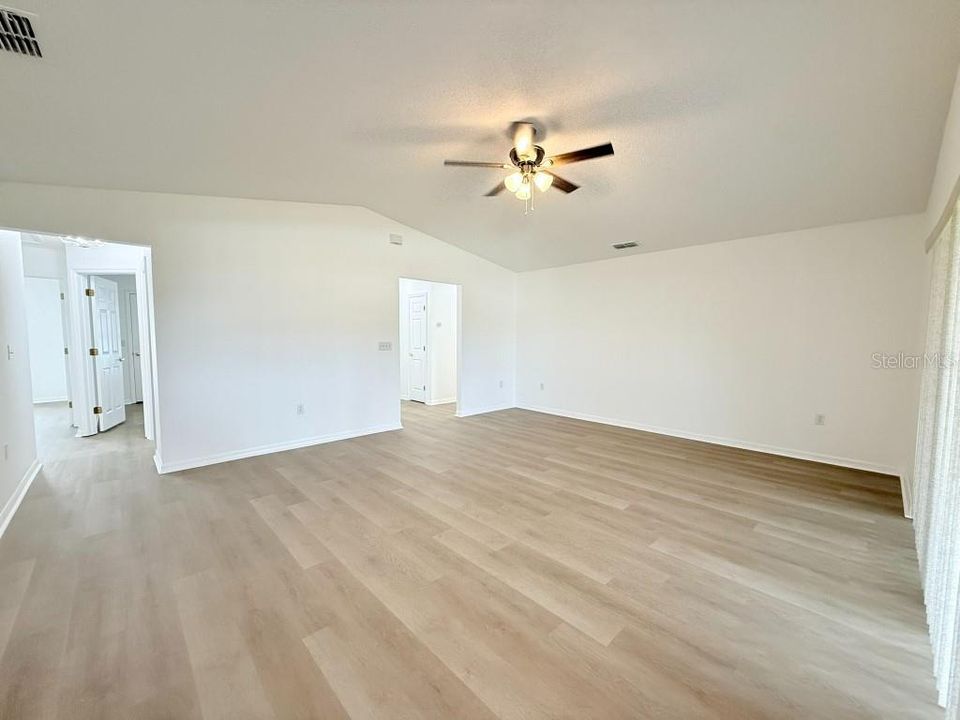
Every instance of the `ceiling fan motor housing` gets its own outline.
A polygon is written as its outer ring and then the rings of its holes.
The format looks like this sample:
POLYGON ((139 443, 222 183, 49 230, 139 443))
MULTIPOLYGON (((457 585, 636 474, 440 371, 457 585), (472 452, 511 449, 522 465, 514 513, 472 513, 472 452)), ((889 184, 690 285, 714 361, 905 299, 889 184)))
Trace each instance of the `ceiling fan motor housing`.
POLYGON ((535 145, 531 148, 535 151, 535 156, 531 158, 519 156, 515 148, 511 148, 509 157, 512 163, 517 167, 523 171, 528 171, 541 165, 545 157, 545 151, 540 145, 535 145))

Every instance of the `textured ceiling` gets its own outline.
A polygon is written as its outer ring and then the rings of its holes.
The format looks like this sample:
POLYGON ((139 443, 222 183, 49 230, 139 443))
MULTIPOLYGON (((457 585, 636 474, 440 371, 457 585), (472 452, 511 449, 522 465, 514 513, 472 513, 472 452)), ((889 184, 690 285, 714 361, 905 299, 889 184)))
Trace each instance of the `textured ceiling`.
POLYGON ((97 187, 363 205, 513 269, 530 269, 611 257, 610 242, 637 240, 640 252, 924 210, 960 53, 960 4, 954 0, 766 0, 730 2, 600 2, 244 1, 14 0, 24 10, 35 12, 45 57, 38 60, 2 53, 0 64, 3 110, 0 114, 0 179, 97 187), (539 118, 550 154, 612 140, 616 156, 564 168, 563 174, 583 188, 568 197, 551 190, 528 217, 513 196, 482 197, 503 175, 495 170, 443 168, 443 158, 505 160, 510 120, 539 118))

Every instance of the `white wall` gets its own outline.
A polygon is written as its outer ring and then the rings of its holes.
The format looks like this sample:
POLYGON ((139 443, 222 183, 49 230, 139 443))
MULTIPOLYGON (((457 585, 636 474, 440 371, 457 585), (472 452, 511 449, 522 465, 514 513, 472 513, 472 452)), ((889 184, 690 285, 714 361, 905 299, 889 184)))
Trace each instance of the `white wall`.
POLYGON ((428 297, 428 314, 427 343, 429 380, 426 400, 428 404, 442 404, 456 401, 457 387, 457 285, 402 278, 400 282, 400 332, 399 346, 401 399, 409 399, 409 367, 407 362, 409 338, 405 330, 409 321, 407 297, 414 294, 426 293, 428 297))
POLYGON ((917 370, 872 369, 872 353, 922 353, 922 321, 925 303, 926 263, 922 248, 923 216, 917 215, 746 239, 521 274, 518 281, 518 405, 665 432, 899 473, 912 466, 919 379, 917 370), (815 414, 825 414, 825 426, 814 425, 815 414))
POLYGON ((433 404, 455 402, 457 390, 457 286, 433 282, 430 294, 429 318, 430 322, 429 335, 431 339, 430 394, 429 401, 433 404))
POLYGON ((63 316, 60 281, 56 278, 26 277, 24 281, 29 345, 29 357, 34 403, 67 401, 67 381, 64 349, 66 345, 63 330, 63 316))
POLYGON ((64 282, 66 277, 66 270, 65 251, 63 247, 53 247, 45 245, 35 245, 25 241, 22 248, 24 273, 25 277, 54 278, 64 282))
POLYGON ((461 413, 467 414, 514 405, 515 317, 515 275, 507 270, 363 208, 114 191, 0 183, 0 223, 14 227, 151 245, 153 253, 162 462, 169 469, 347 435, 399 426, 398 302, 397 283, 401 275, 462 284, 461 413), (403 246, 390 245, 387 236, 398 232, 404 236, 403 246), (378 352, 380 340, 393 340, 393 352, 378 352), (296 404, 305 404, 305 415, 296 415, 296 404))
POLYGON ((20 233, 0 230, 0 531, 1 535, 38 467, 35 438, 28 345, 20 233), (8 348, 12 350, 12 357, 8 355, 8 348))

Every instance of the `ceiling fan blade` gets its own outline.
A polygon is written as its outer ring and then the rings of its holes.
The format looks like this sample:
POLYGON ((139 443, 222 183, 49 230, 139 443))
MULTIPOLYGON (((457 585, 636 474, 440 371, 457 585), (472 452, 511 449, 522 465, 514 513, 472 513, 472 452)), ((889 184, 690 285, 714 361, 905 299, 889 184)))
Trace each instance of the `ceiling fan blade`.
POLYGON ((489 168, 506 169, 512 166, 503 163, 487 162, 457 161, 453 160, 445 160, 443 165, 448 166, 478 167, 489 168))
POLYGON ((549 171, 549 174, 553 177, 553 181, 551 187, 555 188, 565 193, 571 193, 578 189, 580 186, 569 181, 549 171))
POLYGON ((485 194, 486 197, 490 197, 495 196, 505 190, 505 186, 503 182, 500 182, 497 186, 485 194))
POLYGON ((558 166, 606 156, 615 154, 611 143, 605 144, 561 154, 548 158, 552 166, 558 166))

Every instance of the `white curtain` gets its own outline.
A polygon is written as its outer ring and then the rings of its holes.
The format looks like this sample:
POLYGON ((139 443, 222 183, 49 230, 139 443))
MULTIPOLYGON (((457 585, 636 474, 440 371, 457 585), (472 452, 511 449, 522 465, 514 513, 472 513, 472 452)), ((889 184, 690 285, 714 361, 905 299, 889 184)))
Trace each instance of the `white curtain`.
POLYGON ((947 706, 947 720, 960 720, 960 346, 960 221, 956 208, 932 250, 934 254, 915 472, 915 531, 940 703, 947 706))

